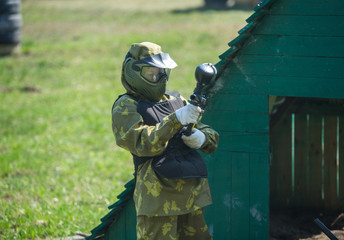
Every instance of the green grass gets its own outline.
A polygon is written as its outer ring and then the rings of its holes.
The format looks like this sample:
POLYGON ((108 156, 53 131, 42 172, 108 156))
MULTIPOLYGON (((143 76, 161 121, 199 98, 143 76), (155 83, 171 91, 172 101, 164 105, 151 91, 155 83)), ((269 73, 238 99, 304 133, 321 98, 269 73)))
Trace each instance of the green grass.
POLYGON ((111 118, 110 111, 113 102, 123 91, 120 81, 120 67, 123 59, 132 42, 151 41, 160 44, 180 66, 173 71, 169 84, 169 90, 178 90, 186 97, 190 95, 195 85, 194 70, 197 65, 204 62, 216 63, 219 55, 228 49, 227 43, 237 35, 237 31, 245 25, 245 20, 251 12, 239 11, 196 11, 203 3, 197 0, 155 1, 149 0, 143 2, 138 0, 127 1, 125 6, 122 1, 112 1, 100 0, 94 1, 22 0, 22 14, 24 19, 22 49, 20 56, 0 58, 0 239, 36 239, 53 238, 72 235, 77 231, 88 233, 101 222, 98 220, 108 212, 107 206, 116 201, 116 197, 123 189, 123 184, 132 178, 133 168, 130 154, 116 146, 111 129, 111 118))

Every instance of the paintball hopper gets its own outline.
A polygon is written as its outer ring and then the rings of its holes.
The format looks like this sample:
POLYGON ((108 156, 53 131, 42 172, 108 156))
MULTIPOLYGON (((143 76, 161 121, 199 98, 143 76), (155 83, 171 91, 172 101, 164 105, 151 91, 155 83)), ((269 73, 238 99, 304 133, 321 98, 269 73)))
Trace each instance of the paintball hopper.
POLYGON ((203 93, 201 92, 211 86, 215 79, 217 74, 217 70, 216 70, 215 66, 210 63, 205 63, 198 65, 195 70, 195 76, 197 83, 197 85, 195 91, 200 94, 203 93))
MULTIPOLYGON (((205 91, 211 87, 215 81, 215 80, 217 73, 215 66, 210 63, 204 63, 197 66, 195 72, 195 76, 197 83, 196 88, 195 88, 193 93, 190 97, 189 102, 194 105, 197 106, 201 107, 203 110, 206 106, 207 102, 207 98, 205 94, 205 91)), ((189 124, 184 134, 187 136, 190 136, 195 125, 193 124, 189 124)))
POLYGON ((189 103, 194 104, 194 105, 199 106, 203 109, 206 105, 207 98, 206 97, 204 93, 207 89, 211 87, 215 80, 217 72, 215 66, 210 63, 205 63, 198 65, 195 70, 195 76, 197 83, 195 90, 194 88, 194 92, 190 97, 189 103))

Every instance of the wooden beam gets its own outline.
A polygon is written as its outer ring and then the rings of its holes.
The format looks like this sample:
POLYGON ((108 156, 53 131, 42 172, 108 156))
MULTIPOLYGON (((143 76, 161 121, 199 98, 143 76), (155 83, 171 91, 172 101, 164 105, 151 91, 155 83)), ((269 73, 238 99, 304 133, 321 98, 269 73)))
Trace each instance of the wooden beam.
POLYGON ((325 168, 324 169, 324 194, 325 208, 332 210, 336 210, 339 204, 337 194, 337 163, 336 159, 337 147, 337 116, 326 116, 324 126, 324 164, 325 168))
POLYGON ((309 207, 318 208, 323 208, 322 189, 323 185, 322 170, 322 119, 320 115, 316 115, 312 114, 309 120, 309 132, 310 136, 309 147, 309 169, 310 173, 309 180, 310 184, 309 195, 309 207))
POLYGON ((275 35, 305 36, 313 36, 317 37, 322 36, 329 36, 344 37, 344 16, 342 15, 335 16, 333 15, 322 16, 310 15, 306 16, 300 15, 266 15, 262 20, 259 26, 255 29, 254 34, 275 35))
POLYGON ((343 57, 343 51, 337 51, 343 48, 343 37, 333 37, 325 36, 323 37, 319 36, 315 37, 311 36, 300 36, 278 35, 262 35, 256 34, 251 37, 245 46, 240 52, 240 54, 245 55, 255 55, 284 56, 295 56, 318 57, 343 57))
POLYGON ((312 200, 308 198, 310 190, 309 187, 309 160, 308 156, 309 136, 309 132, 308 125, 307 116, 306 112, 302 112, 304 113, 295 114, 295 147, 294 145, 295 152, 295 156, 294 160, 295 166, 295 178, 294 197, 293 201, 295 206, 307 208, 309 203, 312 200))

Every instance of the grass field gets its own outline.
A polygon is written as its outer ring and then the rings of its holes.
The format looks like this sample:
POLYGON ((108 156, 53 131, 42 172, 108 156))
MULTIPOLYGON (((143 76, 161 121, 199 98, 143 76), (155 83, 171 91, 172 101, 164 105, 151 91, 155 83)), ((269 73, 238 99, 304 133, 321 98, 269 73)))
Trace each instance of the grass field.
POLYGON ((22 0, 23 29, 22 51, 19 56, 0 58, 0 239, 39 239, 54 238, 73 235, 77 231, 87 233, 99 223, 99 219, 108 212, 107 206, 116 201, 116 197, 123 189, 122 185, 133 177, 132 161, 129 153, 117 147, 112 134, 110 110, 113 102, 123 91, 120 81, 120 67, 123 59, 132 42, 151 41, 160 44, 180 66, 173 71, 169 84, 169 90, 178 90, 185 96, 189 96, 195 86, 194 70, 197 65, 204 62, 216 63, 219 55, 228 49, 227 43, 237 35, 237 31, 245 25, 245 20, 251 12, 234 10, 230 11, 204 11, 201 0, 120 1, 90 0, 22 0))

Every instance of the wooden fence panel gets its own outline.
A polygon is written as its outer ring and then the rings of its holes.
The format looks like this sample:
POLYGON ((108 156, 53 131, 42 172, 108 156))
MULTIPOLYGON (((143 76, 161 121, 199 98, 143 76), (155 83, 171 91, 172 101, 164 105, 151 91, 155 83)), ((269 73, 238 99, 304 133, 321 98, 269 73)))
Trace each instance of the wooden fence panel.
POLYGON ((286 206, 290 205, 292 193, 291 162, 291 115, 289 114, 283 119, 274 127, 274 131, 271 131, 272 155, 272 160, 270 170, 270 189, 271 203, 272 207, 286 206))
POLYGON ((332 101, 324 100, 296 100, 293 105, 285 112, 283 117, 272 127, 270 143, 272 148, 272 163, 270 169, 271 206, 283 208, 289 207, 315 208, 329 210, 344 210, 344 121, 343 106, 337 103, 331 104, 332 101))
POLYGON ((337 162, 336 158, 337 148, 337 116, 326 116, 324 124, 324 154, 323 152, 324 158, 324 200, 326 209, 334 209, 338 206, 337 199, 337 162))
POLYGON ((309 205, 311 207, 317 207, 322 206, 323 202, 322 197, 322 120, 321 116, 317 115, 309 115, 309 134, 310 138, 309 145, 309 170, 310 174, 309 179, 310 184, 309 193, 309 200, 310 198, 309 205))
POLYGON ((294 144, 295 142, 294 151, 294 189, 293 200, 296 205, 301 204, 307 202, 309 190, 309 176, 308 169, 309 171, 308 144, 309 140, 307 120, 307 114, 303 113, 295 114, 295 137, 294 144))
POLYGON ((339 132, 338 130, 339 138, 339 180, 339 199, 340 199, 342 204, 344 204, 344 115, 341 115, 339 119, 339 132))

